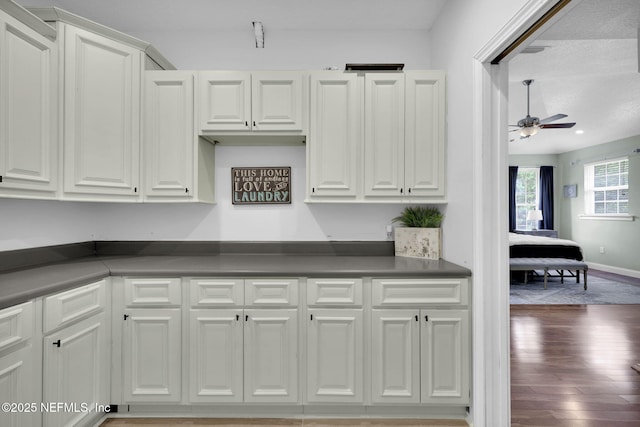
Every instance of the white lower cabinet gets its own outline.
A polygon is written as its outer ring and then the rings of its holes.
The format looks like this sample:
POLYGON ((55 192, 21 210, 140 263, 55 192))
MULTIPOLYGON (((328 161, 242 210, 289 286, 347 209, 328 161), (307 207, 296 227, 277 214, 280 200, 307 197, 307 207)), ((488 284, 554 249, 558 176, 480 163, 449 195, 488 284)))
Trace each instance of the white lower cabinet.
POLYGON ((0 310, 0 402, 16 406, 0 412, 0 425, 4 427, 30 427, 40 424, 40 407, 30 407, 25 410, 19 410, 18 405, 23 405, 28 402, 38 403, 41 399, 39 388, 41 382, 39 366, 41 359, 34 350, 34 303, 31 301, 26 303, 0 310))
POLYGON ((189 400, 194 403, 294 403, 298 402, 298 320, 297 309, 216 309, 191 309, 190 314, 190 345, 189 400))
POLYGON ((272 310, 266 309, 250 309, 245 311, 244 356, 244 402, 263 403, 294 403, 298 401, 298 330, 297 309, 272 310))
POLYGON ((469 400, 469 338, 468 311, 452 309, 435 310, 375 309, 372 313, 372 403, 420 403, 467 404, 469 400))
POLYGON ((398 310, 387 309, 372 311, 372 403, 420 403, 420 379, 419 314, 419 310, 398 310))
POLYGON ((189 338, 190 363, 189 384, 189 400, 194 403, 295 403, 299 402, 298 377, 298 279, 203 279, 190 279, 189 291, 191 304, 189 338))
POLYGON ((363 387, 364 355, 363 309, 347 309, 309 309, 307 323, 307 398, 308 402, 341 403, 363 403, 364 399, 363 387))
POLYGON ((196 403, 219 402, 243 402, 243 309, 198 309, 190 311, 190 375, 189 379, 190 401, 196 403))
POLYGON ((125 310, 122 352, 123 352, 123 398, 125 402, 179 402, 181 398, 181 355, 182 351, 181 330, 181 308, 130 308, 125 310))
POLYGON ((109 369, 108 334, 109 328, 105 311, 44 336, 44 367, 43 402, 51 407, 47 411, 43 411, 43 425, 47 427, 80 425, 104 410, 109 403, 109 369))

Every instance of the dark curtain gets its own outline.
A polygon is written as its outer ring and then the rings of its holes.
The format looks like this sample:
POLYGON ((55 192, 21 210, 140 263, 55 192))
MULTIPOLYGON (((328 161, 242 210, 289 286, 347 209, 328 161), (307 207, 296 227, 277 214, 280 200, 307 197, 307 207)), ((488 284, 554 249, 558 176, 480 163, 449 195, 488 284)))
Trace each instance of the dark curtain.
POLYGON ((517 180, 518 166, 509 166, 509 231, 514 231, 516 228, 516 184, 517 180))
POLYGON ((543 217, 541 229, 554 230, 554 204, 553 181, 553 166, 540 166, 540 207, 543 217))

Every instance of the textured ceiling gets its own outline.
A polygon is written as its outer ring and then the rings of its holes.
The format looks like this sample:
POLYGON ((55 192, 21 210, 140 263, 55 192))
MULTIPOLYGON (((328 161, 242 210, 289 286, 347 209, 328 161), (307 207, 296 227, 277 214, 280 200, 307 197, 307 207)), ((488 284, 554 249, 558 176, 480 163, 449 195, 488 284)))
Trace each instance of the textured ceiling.
POLYGON ((534 79, 531 89, 531 115, 542 119, 557 113, 563 113, 569 116, 552 123, 577 122, 576 127, 569 129, 543 129, 529 139, 520 139, 518 132, 511 132, 510 153, 518 154, 560 153, 629 137, 640 134, 640 78, 638 58, 638 29, 640 21, 640 0, 583 0, 529 46, 545 46, 544 51, 533 54, 519 54, 509 64, 509 123, 513 124, 526 115, 526 89, 521 82, 525 79, 534 79), (582 135, 575 134, 575 130, 584 130, 582 135))

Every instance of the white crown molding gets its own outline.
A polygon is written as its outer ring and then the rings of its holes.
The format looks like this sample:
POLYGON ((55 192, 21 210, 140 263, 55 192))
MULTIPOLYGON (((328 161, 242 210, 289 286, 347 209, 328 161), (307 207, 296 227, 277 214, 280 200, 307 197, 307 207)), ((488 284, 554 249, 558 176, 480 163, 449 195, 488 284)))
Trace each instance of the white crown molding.
POLYGON ((2 10, 40 34, 53 40, 57 38, 57 33, 56 29, 49 25, 37 16, 21 6, 10 0, 0 0, 0 10, 2 10))
POLYGON ((176 67, 172 64, 153 47, 150 43, 121 32, 59 8, 55 7, 51 8, 27 8, 27 10, 37 17, 46 22, 61 22, 81 28, 133 47, 145 52, 151 59, 165 69, 176 69, 176 67))

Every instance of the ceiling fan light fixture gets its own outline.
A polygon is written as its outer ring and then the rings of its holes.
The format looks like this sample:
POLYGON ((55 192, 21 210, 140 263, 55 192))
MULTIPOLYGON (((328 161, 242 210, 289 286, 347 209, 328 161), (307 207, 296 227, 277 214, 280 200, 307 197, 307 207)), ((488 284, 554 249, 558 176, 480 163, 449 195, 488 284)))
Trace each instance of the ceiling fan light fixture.
POLYGON ((531 126, 529 127, 523 127, 520 132, 520 135, 523 137, 527 137, 535 135, 538 131, 538 126, 531 126))

